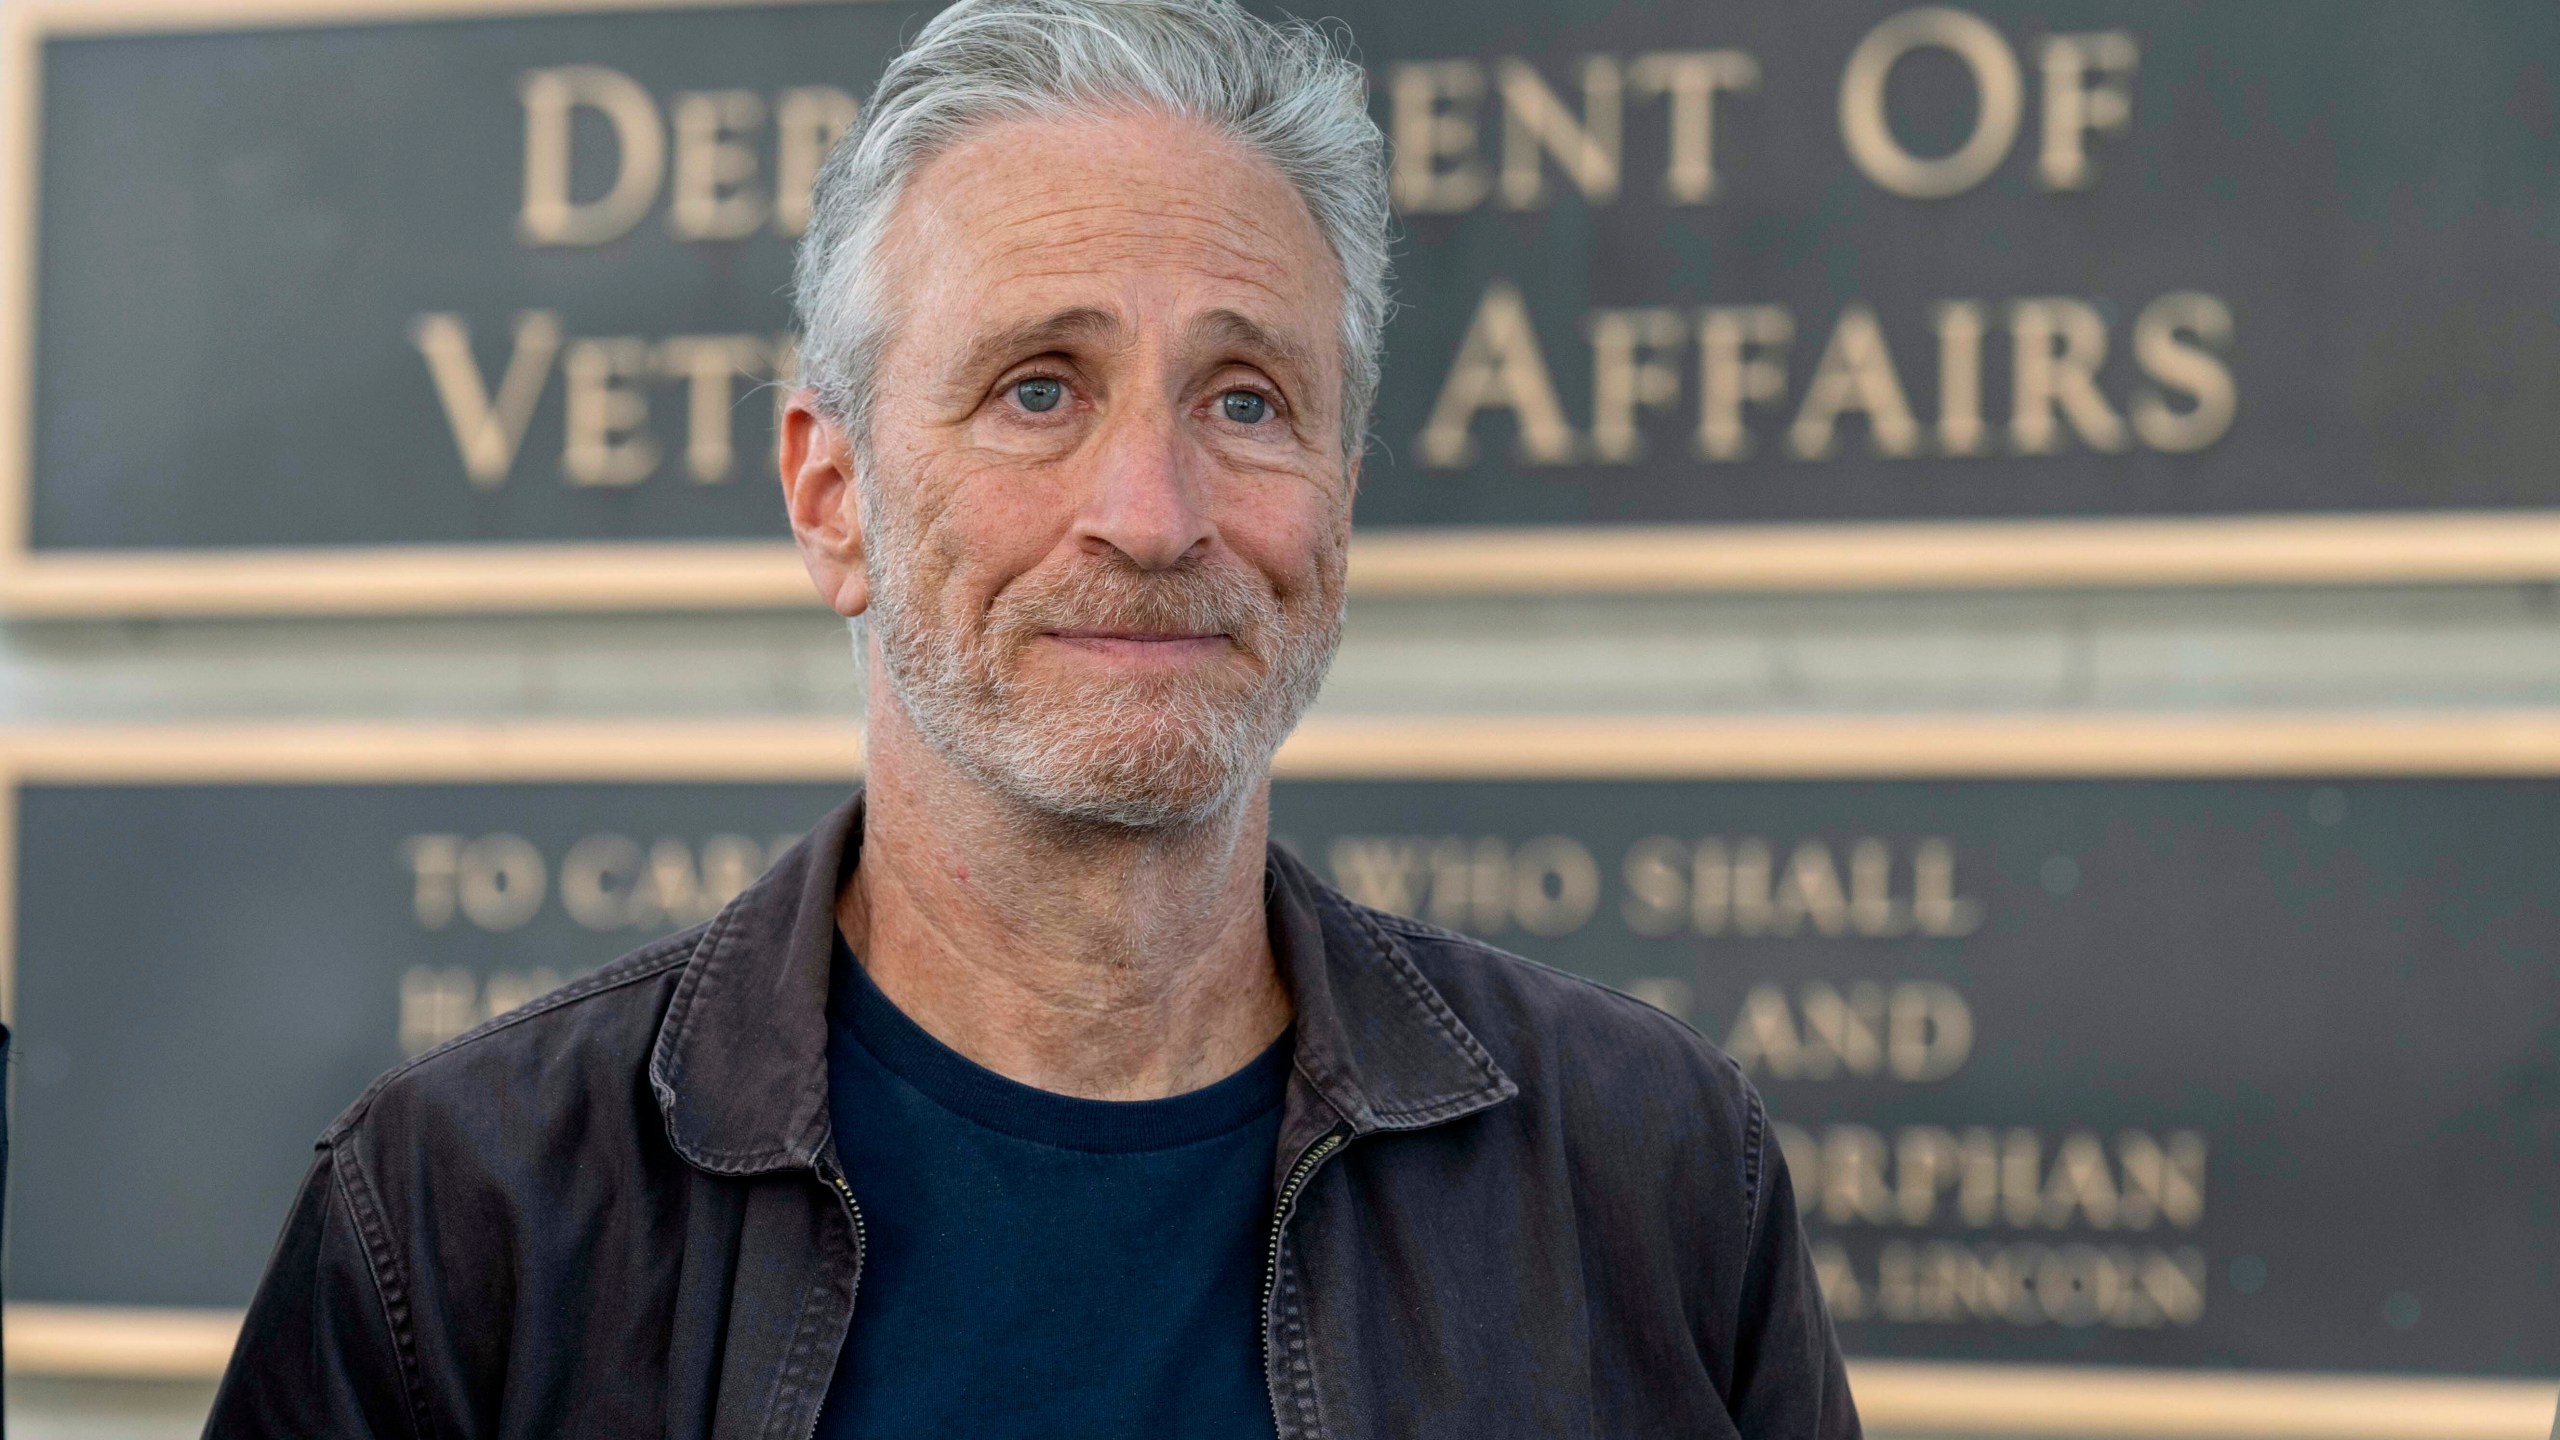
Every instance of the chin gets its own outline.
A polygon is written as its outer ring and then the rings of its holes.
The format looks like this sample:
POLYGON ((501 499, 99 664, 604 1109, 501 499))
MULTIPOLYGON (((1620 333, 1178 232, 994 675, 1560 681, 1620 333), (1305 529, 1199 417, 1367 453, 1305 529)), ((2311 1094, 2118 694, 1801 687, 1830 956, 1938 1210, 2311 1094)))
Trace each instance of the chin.
POLYGON ((1038 812, 1080 826, 1121 830, 1169 830, 1201 825, 1230 812, 1259 785, 1277 741, 1263 717, 1236 712, 1205 714, 1192 707, 1155 708, 1126 703, 1067 717, 1014 711, 964 763, 1018 802, 1038 812))

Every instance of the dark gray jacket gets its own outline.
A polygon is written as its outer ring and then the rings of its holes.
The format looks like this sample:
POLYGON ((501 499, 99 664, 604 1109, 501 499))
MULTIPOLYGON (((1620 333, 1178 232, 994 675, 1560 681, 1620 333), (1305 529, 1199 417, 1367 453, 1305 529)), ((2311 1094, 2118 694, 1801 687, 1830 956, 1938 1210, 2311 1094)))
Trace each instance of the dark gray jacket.
MULTIPOLYGON (((829 1128, 825 1014, 836 896, 860 845, 858 795, 707 925, 652 945, 390 1073, 328 1130, 252 1308, 207 1429, 216 1437, 807 1437, 855 1308, 861 1272, 860 1175, 840 1175, 829 1128)), ((1434 928, 1356 906, 1275 850, 1266 880, 1274 948, 1296 1008, 1296 1052, 1274 1168, 1274 1254, 1264 1314, 1268 1387, 1282 1437, 1854 1437, 1859 1429, 1767 1115, 1734 1064, 1687 1028, 1636 1001, 1434 928)))

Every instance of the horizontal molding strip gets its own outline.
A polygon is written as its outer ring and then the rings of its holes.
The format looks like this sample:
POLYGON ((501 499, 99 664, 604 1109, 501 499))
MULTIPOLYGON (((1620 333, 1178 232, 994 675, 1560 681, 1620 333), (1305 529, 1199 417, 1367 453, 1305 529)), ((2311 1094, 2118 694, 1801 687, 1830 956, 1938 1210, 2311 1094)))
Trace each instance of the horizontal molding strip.
MULTIPOLYGON (((1972 1434, 2215 1440, 2543 1440, 2560 1391, 2560 1381, 2546 1381, 1851 1360, 1849 1377, 1865 1423, 1873 1429, 1960 1430, 1972 1434)), ((209 1379, 219 1375, 236 1338, 241 1314, 232 1310, 89 1307, 14 1302, 5 1309, 9 1374, 150 1379, 209 1379)))
POLYGON ((205 33, 304 26, 397 23, 570 14, 637 13, 828 3, 861 3, 857 0, 17 0, 41 34, 68 36, 132 33, 205 33))
MULTIPOLYGON (((2516 776, 2560 774, 2560 709, 2470 712, 2142 714, 1621 717, 1320 718, 1308 720, 1279 752, 1273 773, 1283 778, 1552 779, 2055 777, 2516 776)), ((836 720, 551 721, 484 724, 368 723, 0 727, 0 771, 36 783, 627 781, 828 781, 857 777, 863 758, 859 726, 836 720)))
POLYGON ((1852 1392, 1869 1429, 1993 1436, 2116 1437, 2120 1440, 2547 1440, 2560 1399, 2560 1382, 2311 1373, 1970 1364, 1852 1359, 1849 1365, 1852 1392))
MULTIPOLYGON (((1569 594, 2521 582, 2560 579, 2560 513, 2530 512, 2335 516, 1791 524, 1714 527, 1575 527, 1389 530, 1354 535, 1348 580, 1354 594, 1377 596, 1491 593, 1569 594)), ((25 552, 0 557, 0 608, 22 616, 364 614, 797 608, 817 603, 795 549, 785 541, 673 544, 532 544, 25 552)))

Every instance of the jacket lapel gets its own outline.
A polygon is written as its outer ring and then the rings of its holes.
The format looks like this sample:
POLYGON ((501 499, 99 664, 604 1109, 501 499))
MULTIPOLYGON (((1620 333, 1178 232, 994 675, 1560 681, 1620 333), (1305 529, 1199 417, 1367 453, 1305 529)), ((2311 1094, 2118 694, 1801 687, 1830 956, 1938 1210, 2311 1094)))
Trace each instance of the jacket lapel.
POLYGON ((827 1136, 826 1014, 837 894, 858 853, 863 800, 859 790, 713 919, 698 941, 660 1028, 648 1071, 671 1143, 688 1162, 713 1174, 737 1175, 814 1166, 827 1136))

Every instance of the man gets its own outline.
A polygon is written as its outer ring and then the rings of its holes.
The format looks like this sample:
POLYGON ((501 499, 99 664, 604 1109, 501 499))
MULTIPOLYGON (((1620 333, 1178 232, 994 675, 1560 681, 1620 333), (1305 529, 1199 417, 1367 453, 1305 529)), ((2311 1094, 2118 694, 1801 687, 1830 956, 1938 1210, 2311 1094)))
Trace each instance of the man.
POLYGON ((808 387, 790 402, 781 450, 789 517, 818 592, 858 627, 870 691, 866 788, 707 926, 649 947, 393 1073, 327 1132, 215 1406, 214 1436, 1855 1436, 1857 1424, 1767 1115, 1733 1065, 1678 1022, 1600 988, 1342 898, 1265 840, 1269 760, 1315 693, 1338 637, 1351 506, 1386 305, 1383 152, 1359 72, 1311 29, 1273 27, 1220 0, 965 0, 918 33, 821 177, 799 276, 808 387))

